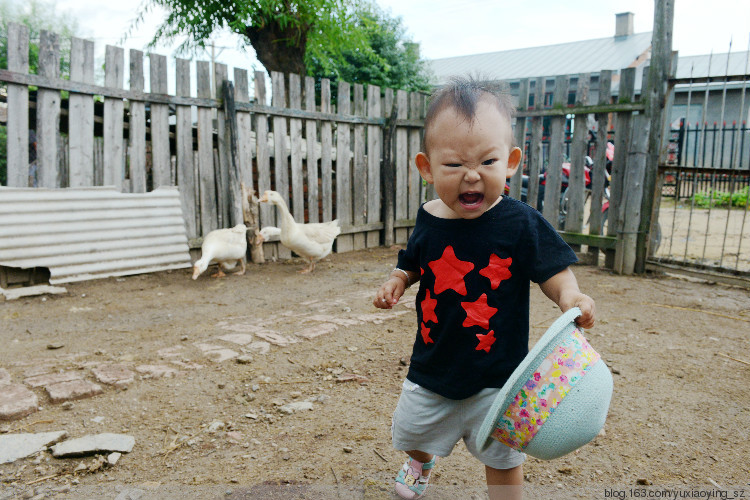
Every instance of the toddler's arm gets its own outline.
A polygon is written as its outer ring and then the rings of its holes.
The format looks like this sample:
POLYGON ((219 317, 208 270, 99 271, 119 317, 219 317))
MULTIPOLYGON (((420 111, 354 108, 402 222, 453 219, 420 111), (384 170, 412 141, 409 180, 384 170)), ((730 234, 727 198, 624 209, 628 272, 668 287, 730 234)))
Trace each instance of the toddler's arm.
POLYGON ((419 275, 414 272, 394 269, 389 278, 379 289, 373 301, 375 307, 386 309, 390 309, 397 304, 407 287, 419 280, 419 275))
POLYGON ((558 305, 562 312, 564 312, 574 307, 580 308, 582 315, 576 319, 576 324, 583 328, 592 328, 595 322, 595 303, 592 298, 580 292, 577 281, 571 269, 567 268, 540 284, 541 289, 545 295, 558 305))

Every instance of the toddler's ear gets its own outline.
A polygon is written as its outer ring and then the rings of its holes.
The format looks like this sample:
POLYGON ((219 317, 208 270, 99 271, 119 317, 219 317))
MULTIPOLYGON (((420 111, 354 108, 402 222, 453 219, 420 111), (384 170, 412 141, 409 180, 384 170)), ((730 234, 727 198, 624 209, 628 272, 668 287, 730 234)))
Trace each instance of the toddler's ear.
POLYGON ((508 178, 512 177, 515 173, 517 169, 521 164, 522 157, 523 155, 522 151, 519 147, 515 147, 511 149, 509 154, 506 173, 506 177, 508 178))
POLYGON ((419 152, 415 158, 415 162, 421 176, 428 184, 433 184, 433 175, 432 175, 430 162, 428 158, 425 153, 419 152))

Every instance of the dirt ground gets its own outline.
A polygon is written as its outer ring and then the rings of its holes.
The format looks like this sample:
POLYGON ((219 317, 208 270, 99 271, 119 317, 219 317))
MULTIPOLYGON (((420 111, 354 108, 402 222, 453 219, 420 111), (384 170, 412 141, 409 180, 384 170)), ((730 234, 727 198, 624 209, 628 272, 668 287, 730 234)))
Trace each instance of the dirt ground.
MULTIPOLYGON (((67 404, 52 404, 41 389, 36 389, 42 409, 19 420, 0 422, 0 433, 66 430, 69 437, 108 432, 133 435, 136 446, 113 466, 97 466, 94 457, 55 459, 49 452, 0 466, 0 498, 395 498, 391 482, 404 457, 390 447, 390 421, 407 367, 416 331, 413 288, 393 311, 379 311, 370 304, 372 295, 394 265, 397 248, 382 248, 332 255, 310 275, 300 275, 301 260, 249 265, 247 275, 213 279, 206 273, 195 282, 185 270, 67 284, 67 294, 0 302, 0 364, 16 383, 37 372, 79 370, 93 382, 92 367, 116 363, 134 370, 141 365, 163 365, 178 369, 173 377, 149 378, 138 376, 124 387, 104 386, 103 394, 67 404), (290 402, 307 409, 291 412, 290 402)), ((604 433, 573 454, 546 463, 530 457, 524 466, 526 498, 637 498, 642 492, 693 491, 705 497, 712 491, 750 498, 750 297, 747 290, 667 276, 623 277, 592 267, 576 266, 581 289, 597 300, 598 322, 585 334, 613 371, 615 388, 604 433)), ((483 469, 460 442, 452 454, 438 463, 427 498, 486 498, 483 469)), ((532 285, 531 338, 535 342, 560 312, 532 285)))

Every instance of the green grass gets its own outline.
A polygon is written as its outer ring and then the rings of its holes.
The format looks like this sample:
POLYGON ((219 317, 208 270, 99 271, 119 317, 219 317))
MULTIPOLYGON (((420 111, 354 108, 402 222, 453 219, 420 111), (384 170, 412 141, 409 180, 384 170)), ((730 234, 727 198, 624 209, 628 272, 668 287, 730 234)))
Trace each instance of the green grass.
POLYGON ((743 207, 747 207, 748 201, 748 195, 750 191, 750 186, 747 186, 741 190, 733 193, 721 191, 707 192, 703 191, 694 194, 692 200, 696 206, 703 208, 716 207, 743 207))

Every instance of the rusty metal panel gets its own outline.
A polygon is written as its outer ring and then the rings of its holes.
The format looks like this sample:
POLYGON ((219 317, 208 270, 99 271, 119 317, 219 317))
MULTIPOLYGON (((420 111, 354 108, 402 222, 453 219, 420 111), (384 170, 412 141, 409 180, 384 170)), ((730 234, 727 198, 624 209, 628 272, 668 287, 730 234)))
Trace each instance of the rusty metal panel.
POLYGON ((0 187, 0 265, 21 268, 47 267, 50 271, 50 284, 62 283, 191 267, 191 262, 185 225, 182 213, 178 189, 174 187, 160 188, 148 193, 121 193, 111 187, 52 189, 14 188, 0 187))

